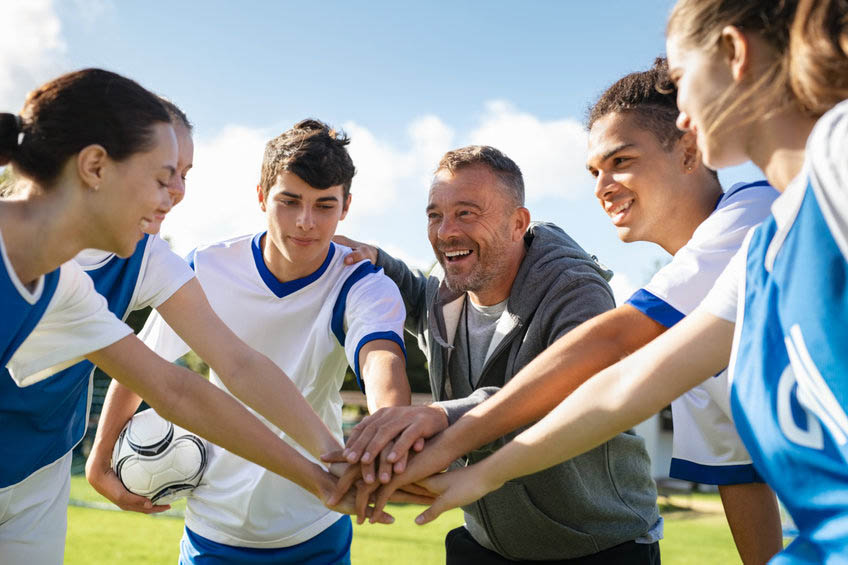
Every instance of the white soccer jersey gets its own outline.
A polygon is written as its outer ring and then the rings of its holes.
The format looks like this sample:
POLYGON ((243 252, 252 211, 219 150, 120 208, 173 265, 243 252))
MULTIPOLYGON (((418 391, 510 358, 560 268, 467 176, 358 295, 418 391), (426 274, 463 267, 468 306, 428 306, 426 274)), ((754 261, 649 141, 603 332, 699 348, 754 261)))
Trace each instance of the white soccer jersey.
MULTIPOLYGON (((669 327, 693 311, 707 294, 727 264, 736 252, 749 229, 758 224, 769 214, 770 205, 779 194, 764 181, 750 184, 740 183, 730 188, 720 200, 715 210, 695 231, 691 239, 674 256, 672 261, 657 273, 646 286, 635 293, 627 302, 653 319, 669 327)), ((673 456, 670 473, 672 477, 708 484, 733 484, 753 482, 759 479, 751 464, 751 460, 737 433, 731 417, 727 372, 723 371, 707 381, 685 393, 672 403, 674 426, 673 456)))
MULTIPOLYGON (((109 285, 112 292, 118 292, 118 286, 125 292, 131 290, 132 294, 125 311, 120 314, 124 320, 131 312, 149 307, 156 308, 168 299, 185 284, 194 277, 194 272, 184 259, 172 251, 166 241, 156 235, 151 235, 143 251, 143 257, 138 276, 129 280, 121 280, 109 285)), ((120 259, 113 253, 90 249, 85 250, 76 256, 75 260, 85 272, 91 274, 105 270, 115 261, 120 259)))
MULTIPOLYGON (((367 261, 346 267, 342 259, 349 249, 331 244, 327 258, 317 271, 301 279, 281 283, 269 271, 262 258, 259 233, 196 249, 191 262, 214 310, 236 334, 283 369, 335 436, 342 441, 340 389, 348 364, 359 378, 358 352, 365 343, 377 339, 389 339, 401 344, 405 312, 400 294, 393 282, 367 261)), ((326 509, 317 498, 289 481, 216 446, 211 446, 209 464, 202 483, 189 498, 185 523, 195 533, 219 543, 244 547, 285 547, 304 542, 333 524, 341 515, 326 509)), ((141 338, 165 359, 176 360, 189 349, 156 313, 142 331, 141 338)), ((312 458, 276 427, 257 414, 262 421, 306 456, 312 458)), ((211 382, 226 390, 218 375, 210 373, 211 382)))
POLYGON ((71 261, 61 266, 57 288, 39 323, 19 347, 6 365, 12 377, 19 386, 26 386, 39 381, 81 360, 85 354, 101 349, 131 334, 132 330, 109 311, 105 299, 95 291, 92 281, 75 262, 71 261))

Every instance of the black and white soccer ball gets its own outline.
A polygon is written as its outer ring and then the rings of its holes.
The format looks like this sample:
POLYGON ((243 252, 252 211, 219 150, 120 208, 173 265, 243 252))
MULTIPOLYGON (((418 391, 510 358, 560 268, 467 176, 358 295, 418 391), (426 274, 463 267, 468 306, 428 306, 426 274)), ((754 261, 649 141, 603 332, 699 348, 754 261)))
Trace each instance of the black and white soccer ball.
POLYGON ((167 504, 189 494, 200 482, 207 463, 207 450, 204 440, 182 428, 162 418, 151 408, 134 415, 122 431, 114 447, 112 458, 113 469, 127 490, 149 499, 156 504, 167 504))

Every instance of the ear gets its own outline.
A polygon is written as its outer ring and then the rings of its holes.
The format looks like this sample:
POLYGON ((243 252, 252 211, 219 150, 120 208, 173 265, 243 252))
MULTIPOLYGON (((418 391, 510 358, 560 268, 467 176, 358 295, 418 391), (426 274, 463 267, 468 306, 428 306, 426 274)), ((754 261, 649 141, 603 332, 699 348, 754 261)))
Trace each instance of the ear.
POLYGON ((697 146, 696 135, 690 131, 686 131, 678 141, 678 147, 681 152, 682 158, 682 165, 685 173, 690 173, 696 169, 701 160, 701 156, 697 146))
POLYGON ((748 38, 741 29, 735 26, 725 26, 722 31, 719 41, 720 50, 726 63, 727 63, 734 81, 739 83, 750 66, 751 60, 750 43, 748 38))
POLYGON ((513 217, 514 221, 512 236, 512 241, 520 241, 524 236, 528 228, 531 219, 529 210, 523 206, 518 208, 517 207, 513 217))
POLYGON ((340 221, 344 219, 346 216, 349 210, 350 205, 352 200, 352 194, 348 194, 347 198, 346 198, 342 207, 342 211, 341 215, 339 219, 340 221))
POLYGON ((98 144, 93 144, 83 148, 77 155, 76 159, 77 171, 81 181, 86 187, 97 190, 104 179, 106 174, 105 168, 110 161, 108 154, 104 147, 98 144))
POLYGON ((264 191, 259 183, 256 188, 257 196, 260 207, 263 212, 266 212, 266 196, 264 191))

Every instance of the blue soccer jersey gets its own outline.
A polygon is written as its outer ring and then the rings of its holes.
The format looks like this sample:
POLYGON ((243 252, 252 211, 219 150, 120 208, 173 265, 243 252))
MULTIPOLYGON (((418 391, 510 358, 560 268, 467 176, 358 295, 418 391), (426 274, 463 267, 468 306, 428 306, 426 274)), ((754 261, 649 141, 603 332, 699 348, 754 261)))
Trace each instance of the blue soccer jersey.
POLYGON ((751 234, 746 251, 744 287, 740 287, 734 352, 731 361, 731 405, 735 422, 758 470, 780 497, 799 529, 799 536, 771 563, 848 563, 848 344, 848 137, 848 105, 844 102, 820 119, 808 142, 804 171, 773 206, 773 215, 751 234))
POLYGON ((3 314, 0 330, 0 367, 5 367, 15 352, 34 329, 44 314, 56 291, 60 276, 59 268, 39 278, 35 286, 32 290, 26 288, 19 280, 12 267, 1 234, 0 236, 0 285, 0 310, 3 314))
MULTIPOLYGON (((43 380, 22 388, 17 385, 5 368, 0 369, 0 426, 5 432, 0 438, 0 460, 5 462, 0 468, 0 488, 16 484, 43 467, 54 462, 67 453, 83 438, 87 425, 94 365, 83 360, 43 380)), ((84 256, 93 260, 82 267, 92 280, 96 291, 105 298, 109 309, 117 318, 124 319, 133 310, 161 303, 192 276, 190 268, 167 248, 167 244, 157 237, 144 236, 130 257, 121 258, 109 253, 97 251, 81 254, 76 261, 85 263, 84 256)))

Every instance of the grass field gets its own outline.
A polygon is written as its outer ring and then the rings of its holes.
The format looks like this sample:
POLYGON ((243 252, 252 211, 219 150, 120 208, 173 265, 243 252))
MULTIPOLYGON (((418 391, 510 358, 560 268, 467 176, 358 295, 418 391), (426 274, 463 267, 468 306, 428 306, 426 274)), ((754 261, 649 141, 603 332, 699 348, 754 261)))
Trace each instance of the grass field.
MULTIPOLYGON (((135 564, 174 564, 177 560, 179 539, 182 535, 183 519, 177 516, 147 516, 134 513, 73 506, 69 510, 69 521, 65 563, 72 565, 94 565, 120 563, 135 564)), ((406 563, 427 565, 444 563, 443 541, 446 532, 463 522, 460 510, 448 513, 432 524, 421 527, 414 525, 413 518, 421 509, 416 506, 393 506, 390 510, 397 522, 390 526, 354 526, 352 563, 373 565, 406 563)), ((675 510, 663 512, 665 519, 665 538, 661 543, 663 565, 735 564, 740 562, 722 514, 675 510)), ((94 505, 102 504, 106 501, 90 488, 82 477, 73 477, 71 499, 94 505)), ((699 495, 697 507, 709 506, 718 500, 715 495, 699 495)), ((173 507, 181 511, 182 503, 173 507)))

